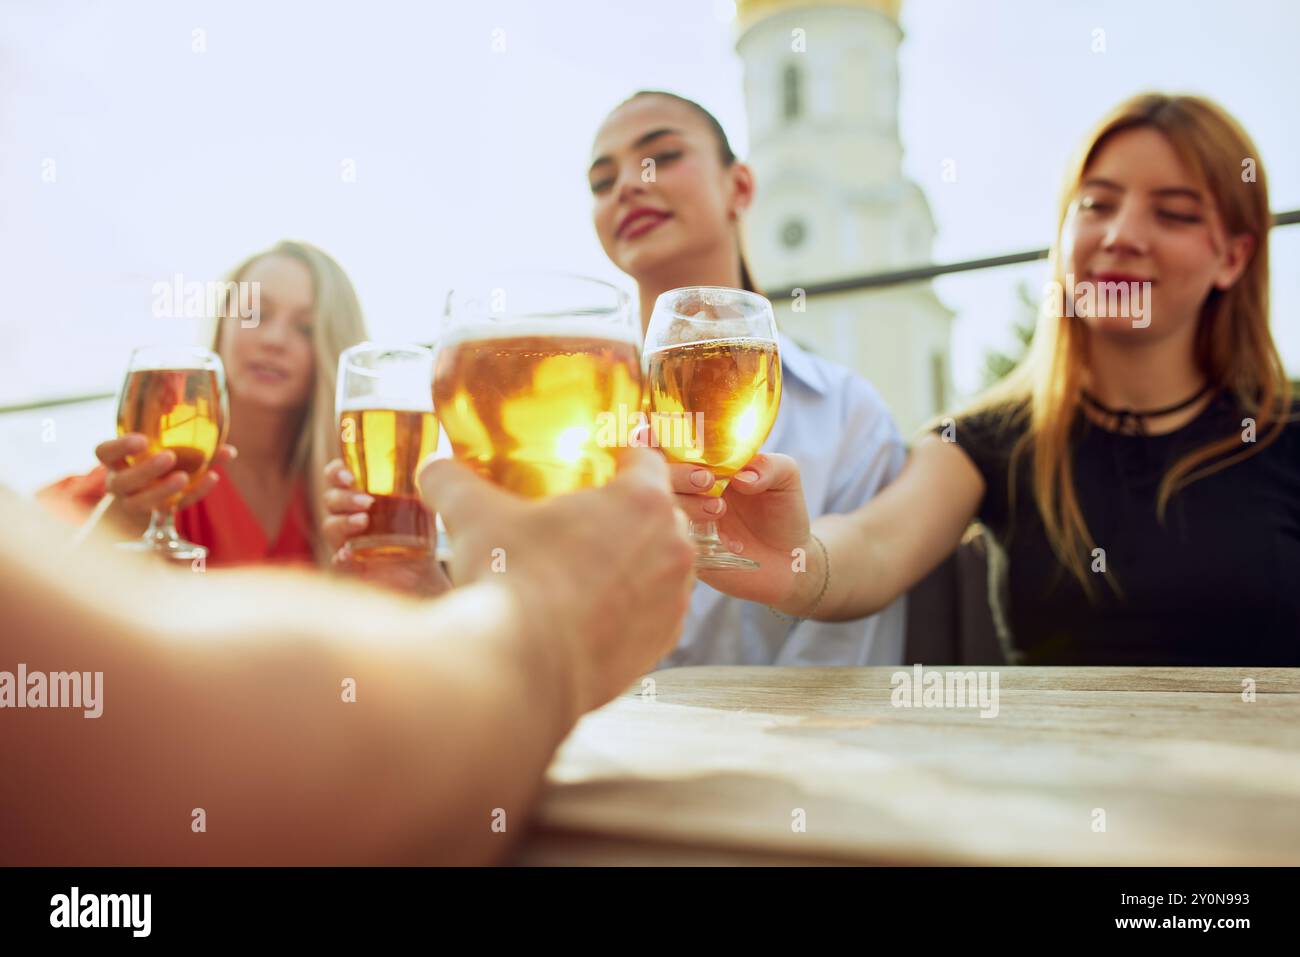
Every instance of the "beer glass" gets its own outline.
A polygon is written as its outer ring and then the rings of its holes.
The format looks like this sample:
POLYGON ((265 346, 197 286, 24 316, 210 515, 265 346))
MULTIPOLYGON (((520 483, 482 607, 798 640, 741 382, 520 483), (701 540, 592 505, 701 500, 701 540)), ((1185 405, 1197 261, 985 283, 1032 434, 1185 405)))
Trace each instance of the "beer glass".
POLYGON ((350 548, 355 558, 362 561, 393 559, 428 558, 431 548, 431 516, 421 500, 416 480, 419 465, 438 445, 438 425, 433 413, 431 382, 433 357, 431 350, 417 345, 387 346, 366 342, 344 350, 339 359, 336 403, 342 459, 355 480, 357 489, 374 498, 369 510, 369 523, 365 532, 351 539, 350 548))
POLYGON ((144 452, 126 458, 131 466, 167 449, 176 455, 176 469, 191 475, 186 487, 168 498, 161 509, 154 510, 147 530, 140 540, 120 544, 125 549, 154 553, 171 560, 188 561, 206 558, 207 548, 182 539, 175 529, 175 510, 181 499, 193 490, 206 473, 227 432, 229 415, 224 369, 220 357, 207 349, 184 347, 151 347, 135 349, 131 356, 117 407, 117 435, 133 432, 144 434, 148 444, 144 452))
POLYGON ((625 446, 638 421, 642 394, 638 331, 626 293, 602 281, 572 275, 507 273, 449 293, 436 359, 433 388, 436 411, 456 457, 499 485, 523 496, 537 498, 605 484, 616 473, 617 447, 625 446))
MULTIPOLYGON (((781 369, 775 320, 770 302, 762 296, 742 290, 717 287, 691 287, 672 290, 658 296, 647 331, 644 358, 650 417, 650 439, 670 460, 708 467, 718 479, 708 495, 720 497, 730 479, 757 453, 770 432, 778 412, 781 392, 781 369)), ((757 569, 758 563, 730 552, 720 541, 715 522, 691 523, 699 568, 757 569)))

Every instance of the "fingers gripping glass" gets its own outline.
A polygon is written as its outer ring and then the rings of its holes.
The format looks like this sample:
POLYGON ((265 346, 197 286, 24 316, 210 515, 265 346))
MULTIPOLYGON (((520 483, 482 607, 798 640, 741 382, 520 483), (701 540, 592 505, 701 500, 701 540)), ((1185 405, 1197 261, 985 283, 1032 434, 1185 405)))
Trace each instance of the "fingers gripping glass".
POLYGON ((119 398, 117 413, 117 434, 136 433, 144 434, 148 448, 126 460, 133 466, 169 449, 176 457, 175 469, 190 475, 187 484, 152 512, 150 523, 142 538, 118 547, 155 554, 175 561, 191 561, 206 558, 207 548, 182 539, 175 528, 175 512, 180 501, 196 488, 207 472, 226 435, 229 415, 224 370, 219 356, 208 350, 183 347, 138 348, 132 354, 119 398))
MULTIPOLYGON (((689 287, 668 291, 657 298, 647 332, 643 360, 648 393, 652 444, 659 446, 669 460, 710 468, 717 480, 708 495, 720 498, 731 478, 758 452, 776 420, 781 394, 781 368, 776 327, 771 303, 762 296, 742 290, 717 287, 689 287)), ((758 563, 728 551, 719 538, 716 522, 692 522, 697 568, 758 568, 758 563)))
POLYGON ((416 473, 423 460, 434 452, 438 443, 438 425, 434 415, 432 391, 433 353, 422 346, 388 346, 364 343, 350 348, 340 355, 336 402, 342 460, 355 479, 358 490, 372 497, 367 529, 348 543, 354 557, 362 561, 427 557, 431 548, 430 515, 419 495, 416 473))

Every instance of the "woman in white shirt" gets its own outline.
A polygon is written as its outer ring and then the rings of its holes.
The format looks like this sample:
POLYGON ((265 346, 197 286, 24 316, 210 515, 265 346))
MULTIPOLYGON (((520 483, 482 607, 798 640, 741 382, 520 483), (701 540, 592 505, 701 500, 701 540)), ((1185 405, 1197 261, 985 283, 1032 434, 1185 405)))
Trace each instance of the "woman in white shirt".
MULTIPOLYGON (((758 291, 744 254, 741 221, 757 189, 752 169, 737 159, 719 122, 698 104, 674 94, 648 91, 635 94, 608 114, 596 134, 589 173, 594 225, 603 248, 613 263, 637 282, 643 331, 658 295, 682 286, 723 286, 758 291)), ((763 450, 783 453, 799 460, 809 514, 849 513, 867 501, 898 474, 905 458, 905 447, 884 404, 872 386, 853 372, 800 349, 787 335, 780 336, 783 388, 780 412, 763 450)), ((902 661, 906 597, 901 597, 868 619, 852 622, 795 621, 778 617, 762 605, 732 598, 700 583, 696 588, 682 637, 665 665, 736 664, 825 665, 893 664, 902 661)))

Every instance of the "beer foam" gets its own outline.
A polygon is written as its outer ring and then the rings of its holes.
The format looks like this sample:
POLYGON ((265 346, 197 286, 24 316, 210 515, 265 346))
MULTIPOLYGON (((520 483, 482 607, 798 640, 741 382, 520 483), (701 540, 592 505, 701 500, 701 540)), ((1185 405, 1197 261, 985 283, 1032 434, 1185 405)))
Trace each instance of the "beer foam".
POLYGON ((557 338, 585 338, 640 345, 639 330, 628 324, 566 316, 562 318, 550 319, 544 317, 465 324, 448 330, 437 344, 439 348, 457 345, 465 342, 512 338, 536 337, 557 338))
POLYGON ((395 397, 386 397, 382 395, 371 395, 351 398, 336 411, 340 415, 347 412, 386 411, 431 414, 433 410, 431 401, 423 407, 419 407, 409 396, 395 397))
POLYGON ((734 345, 751 348, 757 347, 769 347, 774 351, 779 351, 776 341, 767 338, 751 336, 729 336, 724 337, 693 339, 664 343, 645 351, 647 356, 668 350, 688 346, 715 345, 724 346, 730 346, 734 345))

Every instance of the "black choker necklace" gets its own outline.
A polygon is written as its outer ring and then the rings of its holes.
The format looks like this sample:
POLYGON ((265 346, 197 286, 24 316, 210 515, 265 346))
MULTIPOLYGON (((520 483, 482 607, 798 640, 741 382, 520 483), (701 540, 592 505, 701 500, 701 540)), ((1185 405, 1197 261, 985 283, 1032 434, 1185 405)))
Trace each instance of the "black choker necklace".
POLYGON ((1208 392, 1211 387, 1208 380, 1197 392, 1181 402, 1162 408, 1140 411, 1130 408, 1112 408, 1100 402, 1086 390, 1082 390, 1082 398, 1096 409, 1115 418, 1117 431, 1143 435, 1147 435, 1145 420, 1174 413, 1190 406, 1208 392))

